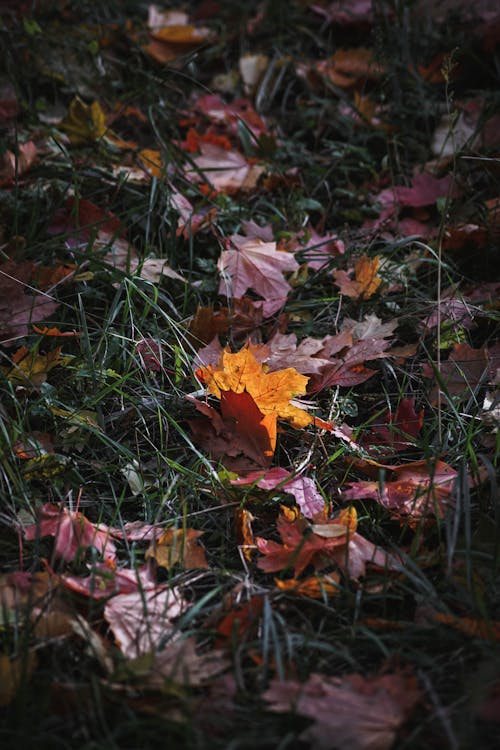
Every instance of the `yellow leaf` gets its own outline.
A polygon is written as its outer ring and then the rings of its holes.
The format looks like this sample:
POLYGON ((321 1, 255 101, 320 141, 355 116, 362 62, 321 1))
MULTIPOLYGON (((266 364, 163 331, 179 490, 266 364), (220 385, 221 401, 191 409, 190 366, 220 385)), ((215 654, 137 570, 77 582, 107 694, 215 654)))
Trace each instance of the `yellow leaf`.
POLYGON ((70 362, 73 357, 61 356, 61 346, 45 354, 39 354, 34 352, 30 352, 24 345, 12 356, 13 368, 0 368, 5 372, 6 376, 11 382, 24 385, 37 386, 46 381, 48 372, 56 366, 64 366, 70 362))
POLYGON ((197 543, 198 538, 204 533, 188 527, 188 529, 168 529, 156 540, 152 542, 146 553, 146 558, 151 558, 155 559, 158 565, 169 570, 177 563, 181 564, 185 569, 208 568, 208 564, 205 555, 204 548, 197 543))
POLYGON ((263 415, 272 415, 290 422, 293 428, 299 429, 313 423, 315 419, 304 410, 290 402, 293 396, 305 394, 308 378, 292 368, 266 373, 261 363, 257 361, 250 350, 246 348, 233 355, 227 348, 223 351, 218 364, 200 368, 197 372, 198 377, 207 385, 208 392, 220 399, 221 391, 232 391, 236 393, 248 392, 263 415))
POLYGON ((360 295, 367 299, 373 295, 381 284, 382 279, 376 275, 379 268, 380 256, 376 256, 372 259, 364 255, 355 263, 355 275, 356 281, 359 285, 360 295))
POLYGON ((301 581, 294 578, 286 580, 275 579, 275 583, 280 590, 285 591, 301 596, 312 598, 321 599, 325 596, 337 595, 338 591, 338 583, 341 577, 337 572, 324 577, 314 576, 308 577, 301 581))
POLYGON ((101 138, 106 133, 105 115, 99 103, 96 101, 89 105, 77 96, 70 102, 67 115, 59 124, 59 128, 68 134, 71 143, 77 145, 101 138))

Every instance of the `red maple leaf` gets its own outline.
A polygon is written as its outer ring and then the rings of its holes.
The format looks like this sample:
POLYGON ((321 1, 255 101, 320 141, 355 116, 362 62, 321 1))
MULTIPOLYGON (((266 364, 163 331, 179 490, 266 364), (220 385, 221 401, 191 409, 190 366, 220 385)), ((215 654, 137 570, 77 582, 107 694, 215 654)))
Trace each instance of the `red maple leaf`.
POLYGON ((438 460, 434 463, 423 460, 396 467, 387 467, 391 474, 390 480, 382 484, 376 481, 362 481, 348 484, 348 489, 343 491, 343 497, 347 500, 366 498, 375 500, 389 510, 392 515, 404 522, 415 523, 429 515, 442 518, 451 501, 451 496, 457 472, 444 462, 438 460))
POLYGON ((424 408, 417 414, 415 411, 415 399, 405 398, 400 401, 396 412, 386 411, 383 418, 385 424, 374 426, 372 431, 374 435, 374 439, 370 440, 371 443, 382 443, 388 446, 392 451, 397 452, 404 450, 413 445, 420 432, 423 425, 424 413, 424 408))
POLYGON ((73 561, 80 550, 95 547, 106 560, 114 560, 116 556, 116 549, 110 534, 110 528, 103 524, 93 524, 80 512, 70 510, 58 505, 45 503, 40 510, 38 521, 24 528, 24 535, 27 540, 33 540, 39 536, 53 536, 55 540, 54 554, 65 561, 73 561))

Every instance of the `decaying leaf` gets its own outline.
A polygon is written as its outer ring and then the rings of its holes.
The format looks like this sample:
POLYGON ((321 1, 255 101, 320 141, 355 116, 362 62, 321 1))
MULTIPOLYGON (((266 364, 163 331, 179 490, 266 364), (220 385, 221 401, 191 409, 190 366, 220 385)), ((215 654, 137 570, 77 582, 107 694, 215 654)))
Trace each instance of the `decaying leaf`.
POLYGON ((305 683, 273 680, 263 697, 270 705, 270 710, 281 713, 295 712, 313 720, 313 724, 300 736, 317 750, 391 750, 399 730, 410 716, 421 698, 421 692, 414 676, 409 672, 400 671, 366 678, 360 674, 350 674, 339 678, 313 672, 305 683))
POLYGON ((78 96, 70 102, 67 115, 60 123, 58 127, 66 133, 73 144, 78 145, 101 138, 106 133, 106 129, 105 115, 99 103, 95 101, 88 105, 78 96))
POLYGON ((383 483, 366 481, 351 483, 343 493, 344 498, 348 500, 367 498, 375 500, 388 509, 393 516, 404 522, 416 523, 421 519, 431 517, 443 518, 446 510, 453 502, 452 494, 457 472, 444 462, 422 460, 390 468, 390 480, 383 483))
POLYGON ((24 345, 12 355, 12 367, 8 368, 0 368, 5 374, 8 379, 15 384, 27 386, 39 386, 46 381, 47 375, 54 367, 67 365, 73 358, 61 355, 62 347, 58 347, 45 354, 41 354, 34 350, 30 352, 24 345))
POLYGON ((122 652, 127 658, 132 659, 149 652, 161 648, 162 642, 167 640, 174 630, 173 621, 185 612, 189 605, 183 597, 178 589, 158 586, 152 591, 141 591, 113 596, 107 603, 104 610, 104 616, 113 632, 117 644, 122 652))
POLYGON ((17 339, 27 335, 31 332, 31 325, 52 316, 59 306, 59 302, 51 295, 41 292, 37 287, 38 268, 31 262, 27 261, 19 263, 9 260, 0 265, 0 336, 4 345, 12 345, 17 339), (30 294, 24 292, 29 290, 30 294))
POLYGON ((324 599, 337 594, 339 590, 338 585, 340 578, 338 573, 321 576, 310 576, 300 580, 295 578, 283 580, 275 579, 276 587, 282 591, 304 597, 318 599, 324 599))
POLYGON ((167 529, 151 543, 146 553, 146 558, 151 558, 155 560, 159 566, 163 567, 169 570, 176 564, 180 564, 184 569, 208 568, 208 564, 206 558, 204 548, 198 544, 198 540, 204 533, 188 527, 188 529, 167 529))
POLYGON ((15 697, 20 687, 29 680, 37 664, 37 657, 34 651, 30 650, 25 652, 23 656, 11 658, 5 653, 0 653, 0 706, 7 706, 15 697))
POLYGON ((267 490, 277 489, 293 496, 302 514, 306 517, 311 518, 324 510, 325 504, 324 498, 318 490, 313 479, 302 475, 296 476, 280 467, 273 467, 265 472, 253 471, 235 480, 231 480, 232 485, 238 486, 255 484, 259 488, 267 490))

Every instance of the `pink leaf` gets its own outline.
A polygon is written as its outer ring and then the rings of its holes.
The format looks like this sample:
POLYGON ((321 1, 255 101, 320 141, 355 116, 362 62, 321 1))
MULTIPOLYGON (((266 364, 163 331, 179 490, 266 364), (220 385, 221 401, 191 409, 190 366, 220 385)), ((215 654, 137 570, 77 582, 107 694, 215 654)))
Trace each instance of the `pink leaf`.
POLYGON ((83 514, 54 504, 47 503, 41 508, 38 521, 24 528, 24 535, 27 540, 33 540, 39 536, 52 536, 56 539, 54 551, 56 556, 66 561, 72 561, 81 549, 92 547, 96 548, 105 559, 112 560, 116 559, 116 549, 113 541, 110 536, 110 528, 103 524, 94 524, 87 520, 83 514))
POLYGON ((299 266, 292 254, 276 251, 276 242, 264 242, 259 239, 233 235, 230 239, 235 249, 223 250, 217 267, 222 275, 218 293, 233 298, 241 298, 249 288, 264 298, 263 312, 265 317, 269 317, 279 310, 285 303, 291 288, 287 281, 283 278, 283 273, 295 271, 299 266))

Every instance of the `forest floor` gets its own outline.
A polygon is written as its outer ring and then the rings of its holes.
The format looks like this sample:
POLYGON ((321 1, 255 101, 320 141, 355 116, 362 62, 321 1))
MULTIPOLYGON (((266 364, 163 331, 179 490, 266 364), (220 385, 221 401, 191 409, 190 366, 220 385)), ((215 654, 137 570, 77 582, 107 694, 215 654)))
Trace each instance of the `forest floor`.
POLYGON ((57 750, 181 748, 366 750, 496 748, 500 710, 500 499, 498 486, 500 349, 500 15, 479 2, 442 12, 424 2, 354 0, 349 2, 207 0, 162 9, 131 0, 2 2, 0 213, 0 746, 57 750))

